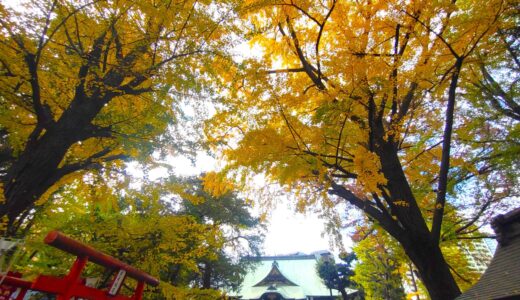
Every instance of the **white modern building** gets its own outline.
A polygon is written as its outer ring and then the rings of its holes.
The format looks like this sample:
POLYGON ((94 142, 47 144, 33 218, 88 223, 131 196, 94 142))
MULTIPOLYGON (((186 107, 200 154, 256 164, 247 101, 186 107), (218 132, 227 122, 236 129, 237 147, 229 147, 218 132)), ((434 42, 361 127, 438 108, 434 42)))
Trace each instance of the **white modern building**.
POLYGON ((479 239, 472 241, 471 246, 467 246, 463 248, 466 253, 466 256, 468 260, 468 265, 470 269, 481 274, 485 272, 489 265, 493 256, 494 252, 490 247, 490 246, 484 239, 479 239))

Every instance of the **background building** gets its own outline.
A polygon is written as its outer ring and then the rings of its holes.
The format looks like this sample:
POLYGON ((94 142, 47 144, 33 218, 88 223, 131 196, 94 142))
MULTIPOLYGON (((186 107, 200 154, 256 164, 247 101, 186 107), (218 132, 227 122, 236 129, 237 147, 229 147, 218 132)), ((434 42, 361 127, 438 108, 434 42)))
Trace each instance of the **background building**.
POLYGON ((289 299, 300 300, 335 300, 340 295, 338 291, 328 289, 324 284, 316 271, 316 267, 318 260, 323 253, 321 252, 314 255, 307 255, 299 253, 293 255, 271 256, 256 258, 255 266, 246 276, 242 284, 241 288, 238 292, 229 294, 232 298, 253 300, 285 300, 289 299))
POLYGON ((473 270, 481 274, 484 273, 490 263, 494 253, 493 249, 491 249, 490 245, 483 239, 477 239, 471 242, 471 246, 467 246, 463 247, 463 249, 467 255, 466 255, 468 262, 468 267, 473 270))

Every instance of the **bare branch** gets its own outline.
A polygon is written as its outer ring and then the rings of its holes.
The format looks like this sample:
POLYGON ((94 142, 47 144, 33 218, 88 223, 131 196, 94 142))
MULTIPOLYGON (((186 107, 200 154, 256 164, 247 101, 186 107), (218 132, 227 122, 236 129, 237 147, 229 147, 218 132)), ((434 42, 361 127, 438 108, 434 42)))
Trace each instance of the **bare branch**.
POLYGON ((439 242, 446 199, 448 180, 448 174, 450 166, 450 156, 452 132, 456 97, 456 91, 460 72, 464 57, 460 58, 457 58, 448 93, 448 101, 446 110, 445 125, 443 136, 443 144, 442 149, 441 164, 439 172, 439 178, 437 190, 437 196, 435 204, 431 232, 433 240, 437 243, 439 242))
POLYGON ((331 187, 329 193, 340 197, 344 199, 348 202, 362 210, 369 216, 377 222, 388 232, 395 237, 401 237, 404 233, 403 229, 400 228, 396 221, 391 218, 389 218, 381 211, 368 202, 358 197, 350 191, 341 185, 338 184, 332 180, 329 180, 331 187))
POLYGON ((319 31, 315 46, 316 57, 317 63, 318 77, 321 77, 321 64, 319 50, 319 46, 325 25, 327 21, 332 13, 334 9, 336 4, 336 0, 333 0, 332 5, 325 17, 323 21, 319 26, 319 31))
POLYGON ((106 148, 94 154, 88 158, 82 161, 66 165, 58 169, 56 173, 55 177, 60 178, 71 173, 84 169, 93 169, 100 168, 102 162, 108 162, 116 160, 124 160, 128 158, 128 156, 122 154, 118 155, 104 156, 113 150, 109 148, 106 148))
POLYGON ((290 68, 286 69, 278 69, 270 70, 266 71, 267 74, 271 74, 288 73, 305 72, 305 69, 303 68, 290 68))
POLYGON ((322 81, 320 75, 316 77, 316 73, 314 71, 315 68, 308 62, 300 46, 298 38, 290 20, 287 16, 286 20, 296 52, 299 59, 306 73, 309 77, 320 90, 325 90, 325 86, 322 81))

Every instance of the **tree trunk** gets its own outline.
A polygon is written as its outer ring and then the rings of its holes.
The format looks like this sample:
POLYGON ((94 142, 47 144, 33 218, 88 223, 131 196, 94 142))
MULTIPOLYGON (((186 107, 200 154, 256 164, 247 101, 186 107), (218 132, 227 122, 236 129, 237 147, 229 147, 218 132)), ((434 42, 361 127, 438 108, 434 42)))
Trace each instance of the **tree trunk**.
POLYGON ((19 215, 29 208, 51 187, 64 176, 76 170, 60 164, 71 146, 75 143, 96 136, 101 136, 99 129, 91 124, 91 122, 104 104, 98 99, 88 99, 88 102, 77 96, 73 102, 57 122, 48 127, 41 136, 31 143, 27 145, 21 155, 16 159, 8 170, 3 182, 5 203, 0 206, 0 218, 7 215, 9 220, 7 235, 11 236, 15 233, 10 229, 19 215))
POLYGON ((346 289, 339 289, 340 293, 341 293, 342 297, 343 300, 349 300, 349 297, 345 290, 346 289))
MULTIPOLYGON (((94 42, 85 62, 78 70, 79 83, 75 88, 75 93, 70 103, 55 123, 52 117, 43 118, 39 117, 45 112, 38 113, 38 123, 29 137, 24 150, 7 171, 3 179, 5 203, 0 205, 0 218, 7 215, 9 220, 8 228, 12 228, 13 224, 21 213, 29 208, 53 185, 64 176, 75 171, 89 167, 89 159, 83 163, 75 162, 67 166, 60 165, 68 150, 74 143, 94 137, 111 137, 109 128, 99 128, 91 123, 104 106, 117 96, 128 92, 118 91, 130 68, 140 55, 144 54, 146 48, 139 45, 122 58, 118 66, 114 66, 101 78, 94 80, 86 81, 92 67, 99 67, 102 49, 107 41, 107 48, 111 43, 105 39, 107 31, 103 31, 94 42)), ((34 61, 30 55, 27 61, 31 79, 33 98, 41 107, 37 73, 38 65, 33 65, 34 61)), ((145 73, 135 77, 129 90, 147 80, 145 73)), ((132 91, 135 96, 147 90, 143 89, 139 92, 132 91)), ((95 154, 93 158, 99 159, 101 155, 95 154)), ((8 229, 8 235, 15 234, 8 229)))
POLYGON ((410 238, 400 241, 406 253, 418 270, 420 278, 427 290, 432 300, 450 300, 454 299, 462 293, 452 275, 439 247, 433 243, 431 236, 419 238, 410 238))
POLYGON ((203 275, 202 289, 210 289, 211 287, 212 268, 211 264, 207 262, 206 261, 203 275))
POLYGON ((382 124, 380 123, 376 131, 377 141, 376 151, 381 161, 382 167, 382 171, 388 181, 386 186, 390 195, 388 200, 391 214, 397 217, 399 224, 402 229, 396 234, 387 230, 390 234, 400 242, 406 253, 418 269, 421 279, 429 293, 432 300, 449 300, 454 299, 461 294, 460 290, 447 264, 439 247, 427 226, 424 218, 418 206, 413 193, 401 165, 395 144, 390 139, 386 142, 383 136, 382 124), (395 205, 393 201, 406 201, 405 205, 395 205))
POLYGON ((11 224, 16 217, 29 207, 36 201, 55 183, 61 178, 58 176, 58 167, 70 146, 73 142, 58 134, 51 132, 46 132, 38 143, 25 151, 21 155, 14 163, 8 171, 4 185, 4 189, 5 203, 0 208, 0 217, 7 215, 11 224))

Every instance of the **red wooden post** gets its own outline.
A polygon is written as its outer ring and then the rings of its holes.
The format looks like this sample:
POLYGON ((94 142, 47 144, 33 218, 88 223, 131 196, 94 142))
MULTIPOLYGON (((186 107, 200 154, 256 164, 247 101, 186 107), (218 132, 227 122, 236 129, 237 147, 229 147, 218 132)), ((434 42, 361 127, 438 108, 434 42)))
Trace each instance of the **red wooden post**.
POLYGON ((80 283, 81 279, 81 273, 86 265, 88 258, 84 256, 82 257, 77 257, 73 265, 68 274, 64 279, 65 286, 62 286, 63 290, 63 294, 58 294, 57 300, 69 300, 73 296, 72 293, 76 288, 76 286, 80 283))
POLYGON ((3 283, 9 285, 22 288, 29 289, 31 288, 32 282, 18 278, 10 276, 5 276, 3 283))
POLYGON ((139 281, 134 294, 132 298, 132 300, 142 300, 142 296, 144 289, 145 284, 144 283, 143 281, 139 281))
POLYGON ((17 295, 16 300, 23 300, 27 292, 27 289, 22 288, 18 288, 20 289, 18 296, 17 295))

